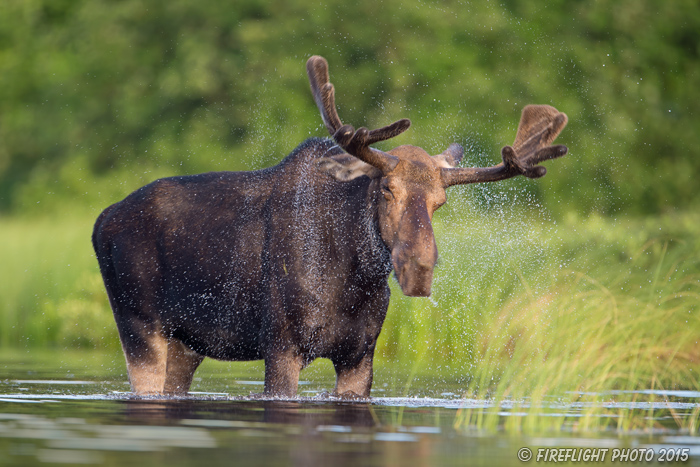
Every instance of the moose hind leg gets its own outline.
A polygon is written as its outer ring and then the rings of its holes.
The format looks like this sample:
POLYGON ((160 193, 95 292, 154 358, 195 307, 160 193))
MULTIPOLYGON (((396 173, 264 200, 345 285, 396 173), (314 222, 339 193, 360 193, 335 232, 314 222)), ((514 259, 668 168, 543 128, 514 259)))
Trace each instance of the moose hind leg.
POLYGON ((189 391, 195 371, 204 358, 203 356, 193 351, 187 347, 178 339, 172 338, 167 340, 167 362, 164 387, 165 394, 180 395, 185 395, 189 391))
POLYGON ((356 397, 369 398, 373 379, 373 354, 367 353, 356 366, 345 366, 334 362, 336 373, 336 385, 333 394, 337 396, 352 398, 356 397))
POLYGON ((167 357, 167 339, 159 332, 155 330, 129 333, 120 328, 120 334, 123 350, 125 355, 130 384, 133 392, 137 395, 163 394, 166 373, 167 357))

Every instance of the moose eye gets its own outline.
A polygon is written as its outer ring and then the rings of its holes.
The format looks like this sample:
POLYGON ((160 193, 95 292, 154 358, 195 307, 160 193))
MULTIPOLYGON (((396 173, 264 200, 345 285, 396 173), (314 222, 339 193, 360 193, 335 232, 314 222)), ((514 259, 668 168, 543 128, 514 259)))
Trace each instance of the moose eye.
POLYGON ((393 194, 387 185, 382 185, 381 188, 382 193, 385 198, 387 201, 391 201, 393 198, 393 194))

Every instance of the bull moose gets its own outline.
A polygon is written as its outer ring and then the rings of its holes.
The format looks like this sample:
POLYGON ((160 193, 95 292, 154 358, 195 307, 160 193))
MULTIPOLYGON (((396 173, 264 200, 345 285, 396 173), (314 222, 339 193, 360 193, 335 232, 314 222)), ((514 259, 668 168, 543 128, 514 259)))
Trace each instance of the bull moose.
POLYGON ((393 269, 403 294, 428 297, 438 253, 431 223, 433 213, 446 201, 445 189, 453 185, 504 180, 519 175, 537 179, 547 172, 540 162, 565 155, 567 147, 550 145, 567 123, 566 115, 547 105, 525 106, 513 145, 502 148, 502 163, 486 168, 457 168, 464 152, 461 146, 453 143, 442 154, 431 156, 419 147, 406 145, 384 152, 370 146, 406 131, 411 124, 407 118, 371 131, 342 124, 336 110, 334 88, 329 79, 326 59, 315 55, 306 62, 313 96, 332 139, 309 138, 274 167, 248 172, 216 172, 159 179, 139 189, 102 212, 95 224, 92 240, 120 336, 132 391, 138 395, 180 395, 188 393, 195 370, 205 357, 236 361, 265 359, 264 395, 279 397, 295 397, 301 370, 316 358, 330 358, 336 371, 335 396, 369 397, 373 376, 373 355, 390 300, 389 275, 393 269))

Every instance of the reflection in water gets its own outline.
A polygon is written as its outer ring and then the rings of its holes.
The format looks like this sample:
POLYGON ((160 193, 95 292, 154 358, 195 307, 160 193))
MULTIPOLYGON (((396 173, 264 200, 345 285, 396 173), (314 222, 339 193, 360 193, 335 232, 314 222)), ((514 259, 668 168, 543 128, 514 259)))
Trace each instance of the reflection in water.
POLYGON ((186 399, 182 400, 123 400, 125 415, 129 418, 140 422, 147 423, 157 420, 180 420, 188 425, 214 428, 229 427, 233 428, 243 426, 250 427, 276 424, 293 425, 301 427, 334 426, 361 427, 373 427, 378 425, 379 421, 372 405, 368 403, 330 403, 308 401, 260 400, 237 400, 208 401, 204 404, 199 400, 186 399))
MULTIPOLYGON (((99 463, 108 460, 121 459, 125 462, 136 453, 157 453, 159 459, 164 457, 176 464, 199 459, 211 464, 217 460, 250 459, 262 465, 290 464, 301 466, 330 465, 435 465, 436 443, 440 444, 441 429, 434 426, 418 427, 395 426, 392 422, 398 409, 359 403, 307 401, 209 400, 116 400, 104 397, 100 400, 71 399, 51 400, 43 399, 44 412, 49 412, 56 416, 15 413, 0 413, 0 445, 10 458, 25 465, 30 461, 72 463, 99 463)), ((16 401, 27 401, 25 394, 16 401)))

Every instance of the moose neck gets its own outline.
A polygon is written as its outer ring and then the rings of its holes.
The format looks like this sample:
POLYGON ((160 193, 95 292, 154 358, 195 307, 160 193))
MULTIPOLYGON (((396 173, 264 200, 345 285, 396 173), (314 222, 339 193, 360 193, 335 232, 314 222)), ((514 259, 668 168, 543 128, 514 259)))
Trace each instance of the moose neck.
POLYGON ((360 182, 362 195, 361 206, 358 218, 359 222, 355 225, 357 238, 363 239, 357 244, 356 255, 358 262, 358 272, 363 276, 374 279, 386 280, 393 269, 391 258, 391 249, 382 238, 380 231, 378 207, 381 195, 379 188, 378 179, 370 179, 363 177, 360 182))

